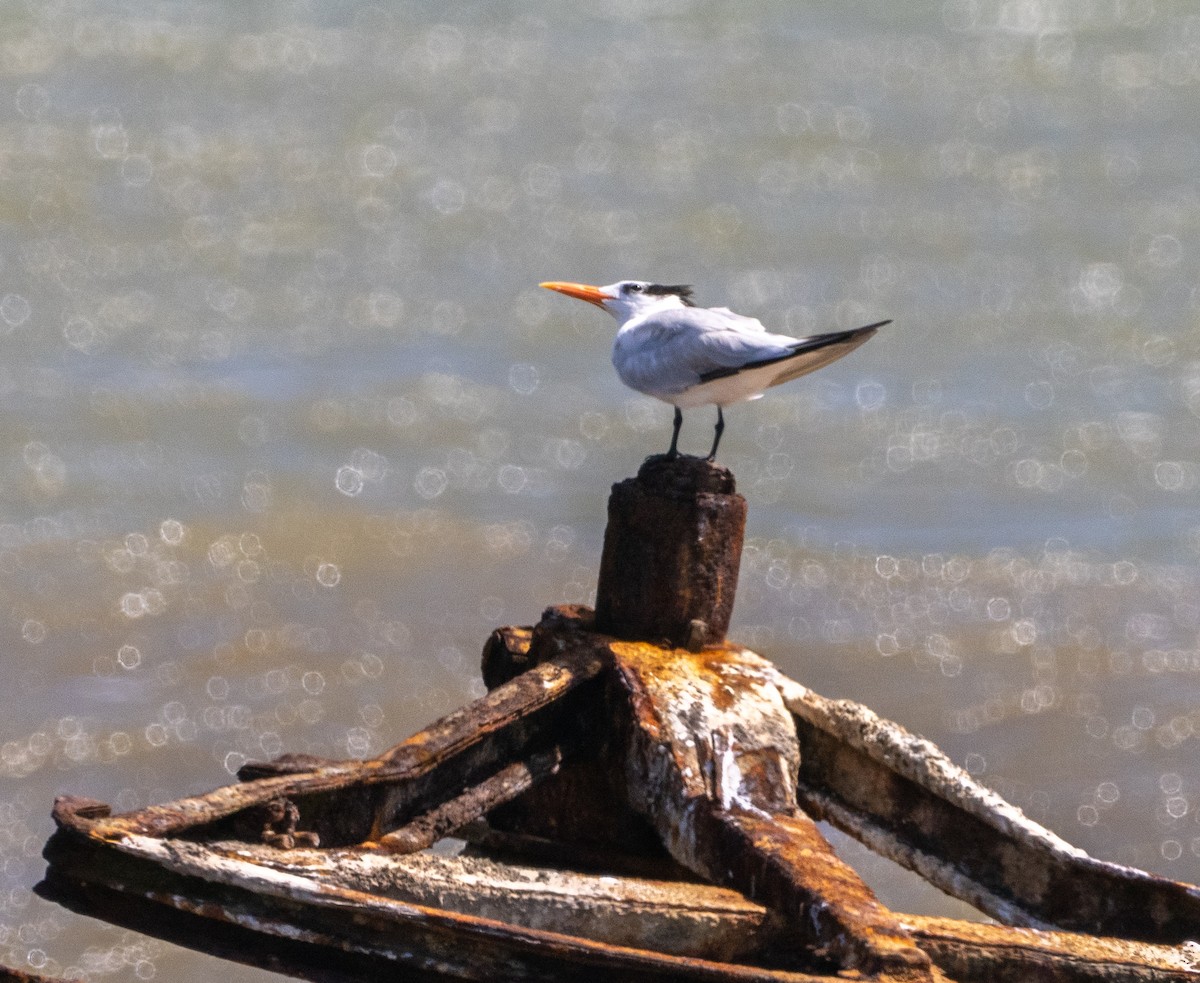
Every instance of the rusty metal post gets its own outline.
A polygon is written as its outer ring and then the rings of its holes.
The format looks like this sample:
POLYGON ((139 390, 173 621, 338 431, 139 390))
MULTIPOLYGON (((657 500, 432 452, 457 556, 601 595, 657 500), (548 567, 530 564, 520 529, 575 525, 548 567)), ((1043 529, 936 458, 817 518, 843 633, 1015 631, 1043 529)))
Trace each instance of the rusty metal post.
POLYGON ((724 641, 733 607, 747 511, 746 499, 737 494, 733 474, 727 469, 698 458, 655 456, 647 459, 635 477, 614 484, 609 501, 608 519, 597 589, 596 630, 630 640, 668 641, 672 645, 695 650, 724 641))

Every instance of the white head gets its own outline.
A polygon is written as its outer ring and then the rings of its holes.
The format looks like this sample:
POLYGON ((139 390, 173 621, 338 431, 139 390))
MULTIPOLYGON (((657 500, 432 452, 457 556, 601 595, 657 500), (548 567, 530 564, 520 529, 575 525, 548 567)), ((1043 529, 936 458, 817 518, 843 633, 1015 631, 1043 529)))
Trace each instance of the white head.
POLYGON ((543 282, 541 286, 600 306, 622 323, 634 317, 663 309, 694 306, 691 300, 692 287, 684 285, 666 285, 634 280, 622 280, 610 285, 598 287, 584 284, 564 282, 543 282))

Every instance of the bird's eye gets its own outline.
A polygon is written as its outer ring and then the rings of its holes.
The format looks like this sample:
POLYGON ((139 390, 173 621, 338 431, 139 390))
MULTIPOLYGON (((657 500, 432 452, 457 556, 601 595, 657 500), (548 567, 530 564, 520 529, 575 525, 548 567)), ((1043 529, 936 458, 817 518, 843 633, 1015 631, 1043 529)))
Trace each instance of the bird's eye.
POLYGON ((643 290, 643 286, 638 283, 631 283, 626 286, 626 291, 632 293, 638 293, 643 290))

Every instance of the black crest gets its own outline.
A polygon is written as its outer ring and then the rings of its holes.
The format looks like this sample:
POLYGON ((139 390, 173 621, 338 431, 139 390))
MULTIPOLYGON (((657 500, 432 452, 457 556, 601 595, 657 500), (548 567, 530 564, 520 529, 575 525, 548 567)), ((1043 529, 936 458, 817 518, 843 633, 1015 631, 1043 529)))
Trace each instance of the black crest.
POLYGON ((648 284, 642 289, 645 294, 662 296, 675 295, 679 297, 685 306, 696 306, 692 300, 693 288, 689 285, 676 285, 648 284))

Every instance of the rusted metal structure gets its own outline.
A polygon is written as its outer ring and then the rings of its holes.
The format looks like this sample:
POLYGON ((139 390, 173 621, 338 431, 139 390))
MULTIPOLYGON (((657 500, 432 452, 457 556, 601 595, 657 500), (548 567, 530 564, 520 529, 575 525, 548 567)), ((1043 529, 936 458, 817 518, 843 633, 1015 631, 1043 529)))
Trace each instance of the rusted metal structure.
POLYGON ((63 797, 54 806, 59 830, 46 846, 50 867, 43 890, 71 905, 185 939, 202 918, 208 947, 258 963, 268 951, 281 969, 314 979, 351 979, 396 971, 478 980, 604 979, 799 982, 852 978, 886 981, 1162 981, 1199 979, 1200 889, 1086 856, 971 779, 933 745, 855 703, 825 699, 782 675, 769 661, 725 640, 746 510, 728 472, 697 459, 650 459, 636 478, 614 487, 596 609, 552 607, 533 628, 498 628, 484 645, 483 670, 489 694, 369 761, 329 762, 296 755, 242 769, 240 784, 116 817, 102 803, 63 797), (995 925, 897 914, 883 906, 819 833, 815 819, 827 820, 995 919, 995 925), (455 857, 427 850, 450 833, 469 844, 455 857))

